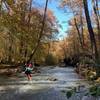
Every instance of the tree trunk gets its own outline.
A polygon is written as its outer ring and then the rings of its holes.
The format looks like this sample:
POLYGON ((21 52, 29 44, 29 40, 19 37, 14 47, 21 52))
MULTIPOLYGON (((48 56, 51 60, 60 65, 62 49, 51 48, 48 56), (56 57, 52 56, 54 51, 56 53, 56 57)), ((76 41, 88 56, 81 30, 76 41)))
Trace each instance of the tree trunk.
POLYGON ((95 0, 96 4, 96 5, 97 14, 99 18, 100 20, 99 8, 99 0, 95 0))
POLYGON ((79 38, 80 44, 83 51, 83 45, 82 41, 81 34, 76 21, 76 18, 74 16, 75 27, 76 27, 79 38))
POLYGON ((83 25, 82 14, 80 15, 81 27, 81 36, 82 38, 83 48, 84 50, 84 42, 85 38, 84 40, 84 34, 83 25))
POLYGON ((92 52, 93 54, 93 49, 95 54, 95 59, 98 60, 98 54, 96 42, 94 33, 91 23, 91 21, 89 13, 88 4, 87 0, 83 0, 84 9, 87 23, 88 30, 90 37, 91 44, 92 52))
POLYGON ((12 49, 13 43, 13 39, 11 35, 11 33, 9 33, 9 42, 8 55, 8 62, 11 63, 12 61, 13 47, 12 49))
POLYGON ((33 48, 31 55, 30 54, 28 61, 27 59, 27 63, 29 63, 33 57, 37 50, 40 44, 41 39, 43 35, 44 28, 45 24, 46 15, 48 4, 48 0, 46 0, 45 9, 43 17, 42 26, 40 31, 39 38, 37 42, 37 44, 35 48, 34 50, 33 48))
POLYGON ((2 5, 2 0, 0 2, 0 15, 1 17, 2 5))
POLYGON ((96 0, 92 0, 93 8, 95 16, 96 23, 97 25, 98 37, 98 42, 99 52, 100 50, 100 25, 99 18, 98 5, 98 0, 94 1, 96 0))

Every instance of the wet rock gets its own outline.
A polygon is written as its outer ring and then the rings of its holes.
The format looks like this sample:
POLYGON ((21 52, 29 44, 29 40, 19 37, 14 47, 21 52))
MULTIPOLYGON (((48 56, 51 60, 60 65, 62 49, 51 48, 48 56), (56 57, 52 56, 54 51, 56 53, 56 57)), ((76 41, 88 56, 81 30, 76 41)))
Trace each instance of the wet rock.
POLYGON ((86 90, 85 85, 79 85, 76 89, 77 92, 85 92, 87 89, 86 90))
POLYGON ((41 71, 37 70, 37 73, 41 73, 41 71))
POLYGON ((33 70, 33 73, 41 73, 41 71, 39 69, 35 67, 33 70))
POLYGON ((98 83, 100 83, 100 77, 95 81, 98 83))
POLYGON ((52 81, 57 81, 58 79, 50 77, 51 78, 46 79, 52 81))
POLYGON ((82 100, 96 100, 96 98, 92 96, 83 96, 82 100))

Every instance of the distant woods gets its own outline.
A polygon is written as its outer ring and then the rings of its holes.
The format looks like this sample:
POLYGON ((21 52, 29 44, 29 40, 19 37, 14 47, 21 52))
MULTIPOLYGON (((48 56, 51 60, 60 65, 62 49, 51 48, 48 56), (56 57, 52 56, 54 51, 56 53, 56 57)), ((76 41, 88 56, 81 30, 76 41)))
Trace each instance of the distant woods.
POLYGON ((54 34, 58 32, 58 30, 57 28, 53 28, 57 26, 57 22, 56 18, 53 13, 50 9, 47 9, 47 0, 44 6, 44 8, 36 7, 35 1, 34 3, 33 0, 0 0, 0 59, 1 63, 9 63, 13 62, 17 63, 21 63, 34 59, 34 60, 36 59, 42 61, 47 56, 47 52, 46 51, 48 48, 48 42, 49 38, 52 38, 54 34))
POLYGON ((63 53, 67 55, 64 55, 68 57, 75 56, 83 56, 88 55, 92 56, 92 57, 95 61, 100 63, 100 1, 98 0, 61 0, 60 7, 61 9, 65 11, 65 13, 73 14, 72 15, 73 17, 69 20, 69 24, 70 28, 67 31, 68 35, 66 39, 64 39, 64 43, 63 43, 62 47, 65 53, 63 53))
MULTIPOLYGON (((71 18, 69 18, 68 25, 69 25, 68 30, 66 26, 66 34, 67 36, 62 40, 56 41, 55 39, 61 25, 60 26, 57 19, 54 15, 54 12, 48 8, 49 0, 44 0, 44 4, 43 7, 38 7, 38 6, 35 0, 0 0, 0 62, 3 63, 13 63, 11 62, 18 63, 28 62, 31 60, 42 62, 47 61, 48 64, 50 58, 55 59, 56 59, 55 62, 62 60, 62 59, 66 58, 70 58, 83 56, 90 56, 94 61, 99 62, 100 62, 100 0, 59 0, 59 5, 61 9, 65 13, 67 13, 66 18, 70 16, 67 16, 67 14, 71 14, 71 18)), ((50 61, 51 62, 55 63, 53 61, 50 61)))

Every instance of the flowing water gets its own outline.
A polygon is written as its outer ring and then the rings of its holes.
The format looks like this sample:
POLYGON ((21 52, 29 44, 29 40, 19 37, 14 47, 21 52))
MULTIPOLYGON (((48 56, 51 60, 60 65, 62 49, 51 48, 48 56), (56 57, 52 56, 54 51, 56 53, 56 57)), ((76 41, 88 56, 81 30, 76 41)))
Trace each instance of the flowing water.
POLYGON ((53 92, 55 91, 67 90, 80 85, 88 86, 88 84, 86 80, 82 79, 80 79, 78 75, 75 73, 74 68, 70 67, 65 68, 55 67, 42 67, 44 68, 40 68, 40 72, 42 73, 33 74, 32 77, 32 81, 27 81, 27 77, 22 73, 18 74, 18 76, 17 77, 13 77, 9 78, 3 77, 1 75, 0 82, 0 91, 1 91, 0 95, 2 99, 0 99, 1 100, 12 100, 16 99, 15 100, 47 100, 51 99, 49 100, 66 100, 65 98, 63 99, 64 98, 61 99, 62 95, 61 97, 60 94, 57 92, 53 92), (20 94, 27 94, 25 93, 31 94, 35 94, 34 97, 34 99, 20 99, 20 97, 20 94), (46 93, 49 94, 46 99, 44 99, 46 93), (19 98, 16 98, 15 97, 16 94, 17 96, 18 97, 19 97, 19 98), (35 99, 35 96, 40 98, 36 99, 38 98, 35 99), (57 99, 53 98, 54 97, 55 97, 56 95, 57 99), (52 99, 49 98, 51 95, 52 99), (2 96, 5 94, 7 96, 2 96), (60 96, 60 99, 57 98, 60 96), (35 95, 40 95, 38 96, 35 95), (10 98, 14 98, 13 99, 12 99, 10 98), (51 90, 52 92, 50 92, 51 90), (41 96, 42 94, 42 98, 41 96), (57 93, 59 94, 56 94, 57 93), (11 95, 12 94, 14 95, 11 95))

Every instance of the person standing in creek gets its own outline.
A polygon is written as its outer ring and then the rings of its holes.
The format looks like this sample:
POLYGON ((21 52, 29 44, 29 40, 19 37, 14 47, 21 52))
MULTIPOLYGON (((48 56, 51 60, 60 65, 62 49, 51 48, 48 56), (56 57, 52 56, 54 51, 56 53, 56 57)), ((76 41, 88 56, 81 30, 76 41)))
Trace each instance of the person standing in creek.
POLYGON ((32 74, 31 76, 33 68, 33 64, 31 63, 28 64, 25 64, 25 73, 28 79, 28 81, 31 81, 32 79, 32 74))

